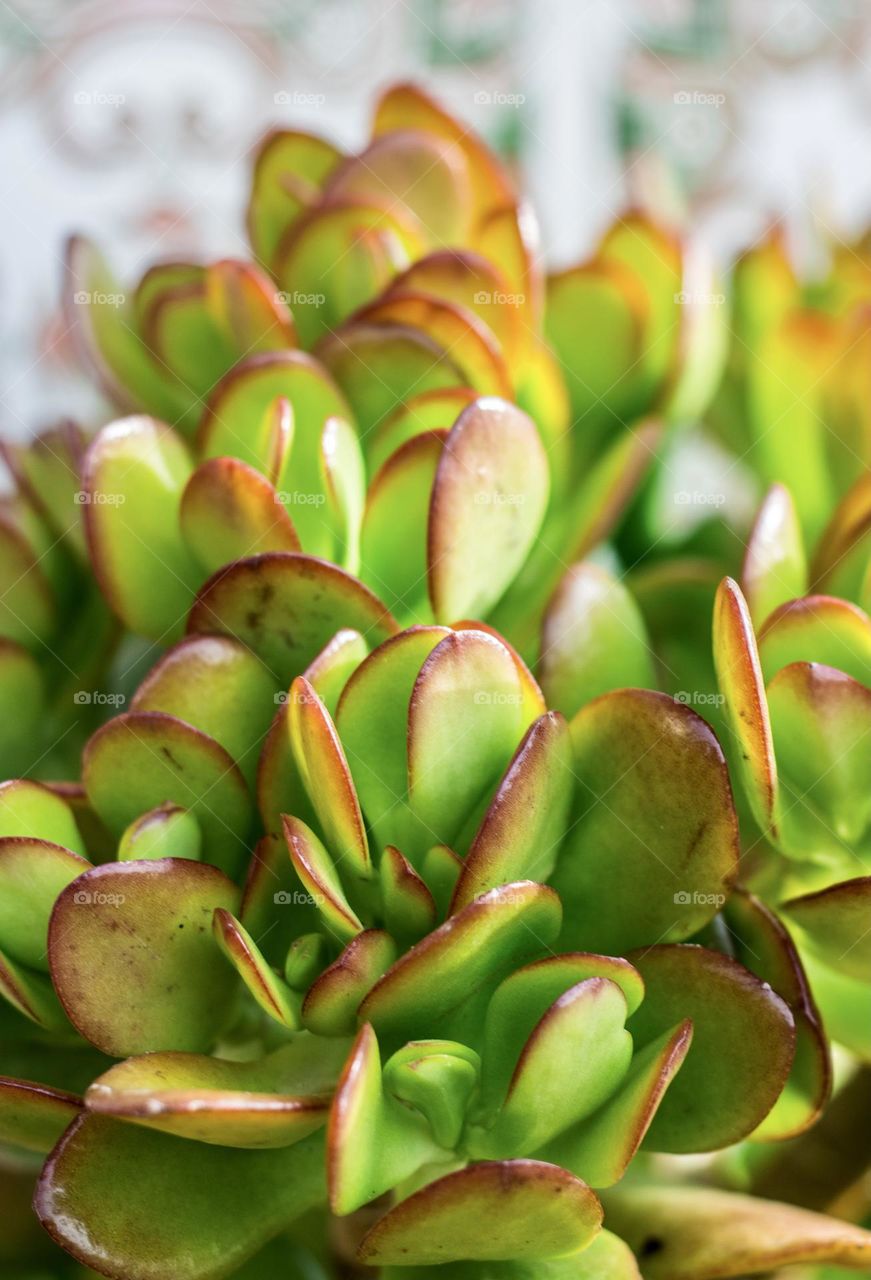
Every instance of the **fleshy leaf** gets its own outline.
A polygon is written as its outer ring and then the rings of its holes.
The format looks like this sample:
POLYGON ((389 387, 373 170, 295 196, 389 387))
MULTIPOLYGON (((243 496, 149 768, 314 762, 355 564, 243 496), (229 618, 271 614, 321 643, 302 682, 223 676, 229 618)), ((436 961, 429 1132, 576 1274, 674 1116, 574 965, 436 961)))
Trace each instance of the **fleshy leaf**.
POLYGON ((275 682, 256 656, 240 643, 225 636, 193 635, 182 640, 160 659, 140 684, 131 704, 132 712, 164 712, 186 722, 218 742, 237 764, 245 777, 252 782, 257 763, 259 746, 273 717, 275 682))
POLYGON ((218 1280, 231 1274, 264 1243, 323 1198, 323 1139, 317 1133, 289 1148, 266 1151, 245 1151, 193 1142, 100 1116, 89 1115, 73 1123, 43 1169, 35 1197, 35 1212, 50 1235, 79 1261, 119 1280, 163 1280, 170 1273, 178 1280, 218 1280), (239 1197, 239 1186, 257 1186, 257 1196, 239 1197))
POLYGON ((374 475, 393 453, 415 436, 434 431, 448 431, 464 408, 477 398, 475 391, 469 387, 453 386, 412 395, 398 406, 365 442, 370 473, 374 475))
POLYGON ((237 559, 267 551, 300 551, 300 542, 292 521, 269 481, 256 470, 236 458, 222 457, 210 459, 200 465, 185 486, 180 505, 181 528, 185 539, 206 575, 237 559))
POLYGON ((367 929, 351 940, 336 960, 315 981, 306 996, 302 1010, 304 1026, 316 1033, 324 1036, 351 1035, 359 1023, 358 1008, 366 995, 396 959, 397 949, 394 940, 383 930, 367 929))
POLYGON ((854 679, 865 685, 871 684, 871 620, 863 610, 848 601, 826 596, 812 595, 786 602, 770 615, 759 633, 759 656, 765 681, 769 684, 781 669, 794 662, 822 663, 845 672, 854 679))
POLYGON ((567 823, 574 783, 573 760, 571 740, 565 720, 557 712, 549 712, 536 720, 527 731, 489 806, 468 853, 451 904, 451 912, 459 910, 481 894, 499 884, 526 877, 544 882, 551 874, 567 823))
POLYGON ((495 985, 507 972, 537 955, 553 943, 560 926, 561 911, 558 897, 551 889, 527 881, 499 887, 477 899, 402 956, 368 994, 359 1011, 360 1018, 371 1023, 380 1036, 404 1041, 432 1035, 440 1019, 451 1013, 484 985, 495 985))
POLYGON ((78 1116, 82 1108, 81 1099, 75 1095, 33 1082, 0 1076, 0 1142, 45 1155, 51 1150, 69 1124, 78 1116))
POLYGON ((583 1182, 556 1166, 530 1160, 477 1163, 431 1183, 394 1207, 368 1231, 358 1251, 358 1259, 368 1265, 430 1264, 469 1260, 534 1259, 564 1256, 589 1245, 601 1227, 602 1209, 595 1195, 583 1182))
POLYGON ((852 1224, 789 1205, 709 1188, 680 1186, 624 1187, 607 1197, 608 1224, 628 1242, 642 1263, 646 1280, 723 1280, 771 1271, 790 1264, 830 1262, 865 1269, 871 1262, 871 1233, 852 1224))
POLYGON ((118 863, 93 868, 63 891, 54 907, 49 932, 49 954, 53 980, 64 1007, 78 1030, 101 1050, 119 1057, 160 1049, 200 1051, 210 1048, 227 1020, 237 980, 211 936, 211 919, 214 908, 238 909, 238 889, 216 867, 181 859, 164 860, 118 863))
POLYGON ((760 1124, 777 1100, 793 1065, 795 1038, 794 1020, 787 1004, 769 987, 734 960, 699 946, 656 945, 629 957, 645 979, 645 999, 628 1024, 637 1046, 643 1048, 686 1017, 693 1021, 693 1040, 683 1066, 662 1101, 644 1143, 653 1150, 683 1152, 714 1150, 746 1137, 760 1124))
POLYGON ((245 841, 251 817, 251 806, 244 780, 231 756, 214 739, 167 713, 137 711, 114 717, 89 740, 83 756, 83 780, 90 803, 113 835, 120 838, 132 821, 161 804, 171 801, 194 814, 202 827, 205 860, 235 874, 245 854, 245 841))
POLYGON ((149 811, 133 821, 126 829, 119 840, 117 855, 118 861, 133 861, 151 858, 176 857, 199 860, 202 853, 202 833, 199 823, 193 814, 177 805, 167 803, 149 811))
POLYGON ((826 889, 789 900, 780 908, 800 928, 802 937, 820 960, 837 971, 854 978, 867 981, 871 972, 871 877, 864 876, 833 885, 826 889))
POLYGON ((634 1054, 627 1072, 616 1091, 596 1112, 549 1143, 540 1154, 581 1177, 590 1185, 597 1188, 608 1187, 619 1181, 642 1142, 665 1093, 684 1061, 692 1040, 692 1022, 686 1020, 674 1029, 666 1032, 634 1054))
POLYGON ((725 711, 735 741, 737 765, 753 814, 763 831, 776 835, 775 817, 778 795, 777 768, 764 686, 758 651, 748 608, 739 587, 731 578, 725 578, 718 589, 714 614, 714 657, 719 687, 725 702, 725 711))
POLYGON ((832 1090, 832 1066, 826 1032, 795 944, 778 916, 754 895, 740 888, 733 894, 724 913, 734 957, 772 987, 790 1007, 796 1025, 796 1052, 790 1076, 777 1102, 753 1135, 754 1139, 778 1140, 795 1136, 814 1124, 826 1107, 832 1090))
POLYGON ((327 1162, 330 1207, 337 1215, 347 1215, 393 1188, 426 1164, 449 1158, 448 1153, 439 1146, 423 1116, 391 1097, 383 1088, 379 1045, 373 1029, 367 1024, 361 1028, 346 1064, 332 1105, 327 1138, 327 1162))
POLYGON ((289 728, 296 764, 317 816, 331 854, 337 863, 346 862, 345 875, 369 880, 372 872, 367 838, 359 803, 343 748, 328 710, 309 681, 302 675, 294 681, 289 694, 289 728))
POLYGON ((182 1137, 220 1146, 246 1148, 285 1147, 301 1140, 326 1123, 330 1100, 347 1051, 347 1043, 317 1041, 305 1032, 260 1060, 237 1062, 195 1054, 172 1052, 148 1054, 119 1063, 97 1079, 87 1090, 86 1103, 90 1113, 113 1117, 182 1137))
POLYGON ((342 941, 355 937, 364 927, 347 898, 335 863, 315 832, 299 819, 284 815, 283 826, 291 861, 303 886, 311 896, 327 929, 342 941))
POLYGON ((804 595, 808 584, 808 569, 801 530, 791 495, 783 485, 775 484, 769 489, 757 514, 748 542, 741 573, 741 583, 754 625, 758 628, 775 609, 789 600, 804 595))
POLYGON ((48 971, 47 942, 48 924, 54 901, 62 890, 91 866, 87 860, 59 845, 22 836, 0 837, 0 948, 14 959, 33 968, 48 971))
MULTIPOLYGON (((565 990, 545 1012, 531 1032, 514 1067, 507 1093, 493 1124, 474 1141, 473 1154, 509 1157, 524 1151, 535 1151, 561 1131, 589 1116, 616 1090, 627 1070, 632 1053, 632 1038, 624 1027, 628 1005, 620 987, 606 978, 591 977, 565 990)), ((485 1053, 490 1051, 492 1042, 488 1039, 485 1053)))
POLYGON ((238 561, 215 574, 200 590, 189 616, 188 631, 194 634, 216 632, 233 636, 257 654, 281 686, 304 669, 341 627, 357 629, 370 644, 378 644, 398 629, 393 617, 369 590, 336 566, 306 555, 272 552, 238 561))
POLYGON ((430 513, 428 538, 429 590, 436 620, 444 622, 461 617, 484 615, 497 602, 524 563, 545 515, 550 485, 548 462, 533 421, 517 407, 488 396, 463 409, 446 442, 437 468, 430 513))
POLYGON ((563 578, 547 609, 543 624, 539 668, 542 685, 550 704, 570 718, 585 704, 600 694, 622 687, 654 688, 656 683, 651 650, 640 610, 623 583, 595 563, 587 562, 572 567, 563 578))
POLYGON ((783 851, 793 856, 817 859, 827 856, 841 862, 855 852, 868 849, 868 829, 871 822, 871 798, 865 785, 871 756, 871 690, 842 672, 818 663, 798 662, 783 668, 768 686, 768 700, 781 784, 781 815, 779 820, 783 851))
POLYGON ((261 1009, 281 1025, 291 1030, 298 1029, 298 1000, 284 982, 267 963, 257 945, 246 929, 230 911, 219 907, 214 911, 213 924, 214 936, 223 953, 230 962, 261 1009))
POLYGON ((272 130, 264 139, 258 149, 254 164, 251 191, 246 220, 250 242, 257 257, 267 266, 271 265, 283 234, 296 218, 317 200, 324 182, 342 158, 340 152, 324 139, 304 132, 292 130, 272 130))
POLYGON ((385 923, 389 932, 400 939, 416 941, 435 927, 438 914, 436 903, 430 890, 422 877, 416 872, 398 849, 388 844, 383 853, 380 868, 381 892, 385 923))
POLYGON ((566 907, 562 945, 617 953, 656 939, 684 940, 704 925, 725 901, 738 868, 737 825, 725 762, 717 740, 708 725, 689 707, 658 692, 626 689, 603 695, 580 711, 570 725, 578 783, 572 827, 562 850, 552 882, 566 907))
POLYGON ((183 441, 166 425, 146 417, 130 417, 111 424, 98 434, 84 458, 82 482, 86 528, 93 567, 110 606, 133 632, 164 642, 179 634, 201 573, 182 536, 179 524, 180 497, 194 467, 183 441))

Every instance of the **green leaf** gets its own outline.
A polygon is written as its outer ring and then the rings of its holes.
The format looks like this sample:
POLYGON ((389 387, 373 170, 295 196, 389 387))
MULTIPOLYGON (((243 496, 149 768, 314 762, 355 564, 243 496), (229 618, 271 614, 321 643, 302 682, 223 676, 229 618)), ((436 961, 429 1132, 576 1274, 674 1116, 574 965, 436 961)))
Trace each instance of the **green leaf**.
POLYGON ((451 912, 463 908, 476 897, 499 884, 525 877, 541 881, 547 880, 552 872, 560 844, 566 830, 574 783, 573 761, 570 735, 564 719, 557 712, 548 712, 533 722, 520 744, 487 810, 466 858, 451 903, 451 912))
POLYGON ((382 1038, 402 1041, 429 1036, 440 1026, 438 1020, 453 1012, 484 986, 496 986, 500 979, 520 964, 540 954, 552 944, 560 927, 561 912, 559 900, 551 889, 527 881, 498 887, 477 899, 399 958, 364 1000, 359 1011, 360 1020, 369 1021, 382 1038))
POLYGON ((52 977, 64 1007, 79 1031, 98 1048, 117 1057, 160 1049, 203 1051, 214 1043, 232 1011, 231 1002, 237 988, 236 976, 225 962, 210 932, 214 908, 237 909, 238 889, 214 866, 182 859, 165 860, 118 863, 92 868, 61 893, 52 915, 49 933, 49 953, 52 977))
POLYGON ((686 1152, 715 1150, 743 1139, 757 1127, 772 1108, 786 1083, 793 1062, 795 1039, 794 1021, 787 1004, 770 988, 733 959, 698 946, 655 945, 630 957, 644 979, 646 991, 643 1003, 630 1020, 629 1029, 641 1049, 687 1018, 693 1020, 693 1041, 683 1065, 661 1103, 644 1143, 648 1148, 661 1151, 686 1152))
POLYGON ((45 839, 85 858, 87 851, 69 805, 59 796, 47 787, 26 779, 17 779, 0 783, 0 837, 25 837, 45 839))
POLYGON ((182 534, 206 576, 237 559, 267 551, 300 551, 300 541, 292 521, 271 483, 259 472, 236 458, 223 457, 208 459, 194 471, 184 489, 179 512, 182 534))
POLYGON ((361 1002, 396 959, 397 949, 394 940, 382 930, 369 929, 360 933, 348 943, 337 959, 320 974, 307 993, 302 1009, 303 1024, 309 1029, 322 1036, 351 1035, 362 1020, 358 1013, 361 1002))
POLYGON ((55 900, 64 888, 92 865, 84 858, 59 845, 23 836, 0 837, 0 946, 9 956, 25 965, 44 971, 48 970, 47 945, 48 923, 55 900))
POLYGON ((240 977, 257 1004, 267 1015, 287 1029, 296 1030, 299 1025, 299 1001, 285 983, 268 964, 259 948, 249 933, 230 911, 216 907, 212 921, 215 940, 240 977))
POLYGON ((776 809, 778 801, 778 780, 772 732, 758 651, 748 608, 739 587, 731 578, 725 578, 717 591, 713 623, 714 657, 719 687, 724 700, 727 719, 735 742, 737 768, 757 823, 776 840, 776 809))
POLYGON ((756 1139, 775 1140, 792 1137, 812 1126, 824 1111, 832 1090, 832 1067, 827 1035, 799 955, 789 933, 773 911, 752 894, 739 888, 731 897, 724 914, 734 951, 734 957, 774 989, 790 1007, 796 1026, 796 1049, 792 1070, 783 1091, 771 1111, 753 1135, 756 1139))
POLYGON ((98 433, 85 456, 82 477, 83 508, 92 562, 104 594, 116 614, 135 633, 165 642, 178 636, 202 573, 182 537, 178 518, 182 493, 194 467, 184 442, 166 425, 146 417, 129 417, 113 423, 98 433))
POLYGON ((720 1280, 771 1271, 794 1264, 830 1261, 864 1269, 871 1263, 871 1234, 858 1226, 797 1207, 710 1188, 667 1186, 628 1186, 610 1194, 607 1201, 608 1224, 626 1240, 640 1260, 646 1280, 720 1280))
POLYGON ((86 746, 83 758, 83 781, 89 802, 112 834, 119 839, 134 820, 166 801, 190 810, 202 827, 204 859, 235 875, 245 855, 251 807, 244 779, 229 754, 212 738, 170 714, 139 711, 116 716, 93 735, 86 746))
POLYGON ((651 650, 639 608, 621 581, 591 561, 574 566, 566 573, 548 607, 543 623, 539 672, 548 703, 569 717, 598 695, 622 687, 656 687, 651 650))
POLYGON ((289 694, 289 731, 296 764, 334 861, 345 864, 344 875, 367 881, 373 875, 366 832, 357 795, 345 755, 330 713, 309 681, 302 675, 294 681, 289 694))
POLYGON ((838 972, 865 982, 871 973, 871 877, 864 876, 836 884, 817 892, 790 899, 780 908, 800 929, 802 938, 822 962, 838 972))
POLYGON ((432 611, 427 592, 427 528, 434 482, 447 434, 445 430, 416 434, 392 453, 376 473, 369 487, 361 532, 362 579, 382 596, 396 616, 411 623, 432 622, 432 611))
POLYGON ((255 158, 251 190, 246 219, 250 242, 257 257, 266 265, 270 265, 285 231, 318 197, 325 180, 342 159, 341 153, 327 141, 311 134, 293 130, 273 130, 263 139, 255 158))
POLYGON ((758 511, 749 537, 742 567, 741 583, 754 625, 759 628, 774 610, 788 601, 805 594, 808 584, 808 569, 801 530, 792 496, 783 485, 774 484, 769 489, 758 511))
POLYGON ((836 866, 853 861, 852 854, 871 852, 867 836, 871 819, 871 798, 865 784, 871 762, 871 690, 842 672, 818 663, 798 662, 782 669, 767 688, 770 714, 781 785, 780 816, 781 848, 792 857, 834 860, 836 866))
POLYGON ((664 1096, 684 1061, 692 1040, 692 1022, 687 1019, 675 1028, 664 1033, 635 1054, 623 1079, 614 1093, 591 1115, 555 1138, 539 1154, 581 1177, 590 1185, 597 1188, 608 1187, 619 1181, 642 1142, 664 1096))
POLYGON ((79 1115, 82 1106, 80 1098, 75 1095, 29 1081, 0 1077, 0 1141, 11 1146, 44 1154, 49 1153, 69 1124, 79 1115))
POLYGON ((384 1091, 379 1046, 371 1026, 365 1024, 359 1032, 334 1098, 329 1124, 327 1158, 330 1208, 335 1214, 346 1215, 375 1199, 408 1178, 424 1165, 450 1158, 435 1140, 425 1118, 384 1091))
POLYGON ((373 646, 397 631, 397 624, 381 602, 359 582, 334 565, 302 554, 274 552, 240 560, 218 572, 201 588, 189 616, 188 631, 194 634, 220 633, 234 636, 262 660, 281 688, 306 667, 342 627, 356 629, 373 646))
POLYGON ((473 1260, 534 1259, 564 1256, 591 1243, 601 1226, 602 1210, 597 1198, 584 1183, 558 1167, 531 1160, 478 1163, 442 1177, 395 1206, 369 1230, 358 1250, 358 1259, 367 1265, 430 1264, 473 1260))
POLYGON ((162 1052, 131 1058, 110 1068, 88 1088, 85 1101, 89 1111, 200 1142, 225 1147, 257 1149, 291 1146, 325 1124, 332 1094, 348 1049, 347 1042, 323 1042, 304 1032, 259 1060, 237 1062, 188 1053, 162 1052))
POLYGON ((202 833, 199 823, 193 814, 177 805, 167 803, 149 811, 133 821, 124 831, 119 841, 117 855, 118 861, 135 861, 150 858, 176 857, 200 860, 202 853, 202 833))
POLYGON ((131 703, 132 712, 163 712, 184 721, 220 744, 250 783, 254 782, 259 748, 275 712, 275 683, 266 668, 244 645, 225 636, 194 635, 185 638, 165 654, 144 678, 131 703))
POLYGON ((449 633, 437 644, 421 666, 408 703, 408 803, 419 825, 419 834, 400 845, 414 864, 433 843, 445 843, 454 848, 470 818, 476 817, 476 808, 486 803, 491 789, 507 766, 529 722, 521 679, 512 653, 490 632, 463 629, 449 633))
MULTIPOLYGON (((590 977, 563 992, 535 1025, 515 1065, 507 1093, 495 1120, 484 1134, 474 1136, 472 1150, 474 1155, 508 1157, 536 1150, 559 1133, 594 1112, 618 1087, 632 1057, 632 1038, 624 1027, 627 1011, 627 1000, 618 986, 606 978, 590 977)), ((492 1047, 488 1039, 485 1054, 492 1047)))
POLYGON ((343 942, 356 936, 365 927, 347 899, 335 862, 314 831, 300 820, 285 815, 283 822, 285 837, 293 866, 301 883, 311 896, 326 929, 343 942))
POLYGON ((351 675, 340 698, 336 714, 336 724, 368 826, 382 846, 392 842, 408 853, 408 833, 415 828, 407 810, 408 768, 407 741, 409 702, 420 671, 429 654, 450 632, 446 627, 414 628, 404 631, 375 649, 351 675))
POLYGON ((548 461, 533 421, 519 409, 497 398, 489 397, 474 402, 462 411, 446 441, 437 467, 430 511, 428 538, 429 589, 435 618, 441 622, 486 614, 498 601, 525 562, 542 523, 548 502, 550 483, 548 461))
POLYGON ((714 916, 727 897, 738 866, 737 825, 725 761, 710 727, 686 705, 658 692, 626 689, 605 694, 580 711, 570 725, 578 783, 571 826, 552 881, 566 908, 561 946, 618 952, 666 938, 678 941, 689 937, 714 916))
POLYGON ((289 1148, 266 1151, 243 1151, 197 1143, 92 1114, 72 1125, 45 1166, 36 1191, 35 1211, 48 1233, 79 1261, 119 1280, 163 1280, 170 1273, 178 1280, 216 1280, 229 1275, 266 1242, 323 1198, 323 1139, 317 1133, 289 1148), (239 1186, 257 1187, 257 1195, 239 1197, 239 1186))
POLYGON ((432 432, 449 431, 462 410, 477 397, 473 389, 459 386, 452 386, 412 395, 399 405, 364 442, 370 472, 373 476, 396 451, 415 437, 432 432))
POLYGON ((846 673, 862 684, 871 684, 871 620, 863 610, 847 601, 825 596, 809 596, 786 602, 769 617, 759 634, 759 655, 765 680, 768 684, 781 669, 794 662, 823 663, 846 673))

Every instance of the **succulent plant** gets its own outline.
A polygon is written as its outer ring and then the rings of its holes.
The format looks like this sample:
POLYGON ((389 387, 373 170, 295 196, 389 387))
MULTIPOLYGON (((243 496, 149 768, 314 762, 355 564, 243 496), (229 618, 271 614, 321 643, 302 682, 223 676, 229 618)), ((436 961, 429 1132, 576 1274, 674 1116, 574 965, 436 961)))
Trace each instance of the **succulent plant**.
MULTIPOLYGON (((413 86, 397 85, 377 104, 372 142, 356 157, 302 132, 272 133, 256 157, 247 224, 256 262, 156 265, 125 299, 91 245, 72 243, 70 307, 111 396, 134 415, 106 424, 87 447, 71 427, 7 454, 20 490, 7 518, 3 707, 21 711, 2 762, 18 777, 0 787, 0 1190, 14 1210, 0 1247, 16 1278, 331 1280, 356 1275, 415 1280, 724 1280, 801 1264, 871 1269, 866 1151, 831 1152, 868 1113, 869 818, 865 793, 871 654, 866 578, 868 478, 842 470, 815 507, 777 466, 742 555, 722 516, 696 538, 652 537, 656 496, 686 423, 704 411, 721 371, 726 317, 694 250, 637 212, 619 220, 585 264, 545 279, 531 215, 484 144, 413 86), (36 782, 32 753, 66 727, 46 709, 64 686, 53 661, 72 679, 124 686, 124 713, 71 721, 74 781, 36 782), (801 1172, 821 1163, 830 1185, 808 1189, 801 1172)), ((754 297, 754 271, 778 271, 791 307, 795 283, 770 245, 739 265, 733 292, 739 333, 777 328, 781 294, 754 297)), ((734 347, 713 414, 722 432, 753 373, 734 347)), ((841 265, 813 305, 840 318, 863 287, 841 265)), ((857 381, 839 402, 845 424, 859 404, 857 381)))

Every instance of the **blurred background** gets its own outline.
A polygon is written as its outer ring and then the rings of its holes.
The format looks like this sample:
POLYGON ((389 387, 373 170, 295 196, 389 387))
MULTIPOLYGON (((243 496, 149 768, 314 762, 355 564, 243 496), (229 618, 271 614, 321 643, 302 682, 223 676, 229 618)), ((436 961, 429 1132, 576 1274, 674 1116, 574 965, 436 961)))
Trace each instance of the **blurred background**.
POLYGON ((158 257, 246 255, 242 211, 252 146, 271 123, 296 123, 351 148, 363 144, 375 91, 396 78, 416 77, 511 158, 540 213, 549 260, 559 266, 588 254, 605 224, 630 203, 651 205, 679 224, 690 221, 724 261, 762 235, 774 217, 784 220, 795 255, 812 269, 819 230, 836 239, 856 237, 871 215, 871 5, 861 0, 330 0, 0 0, 0 118, 2 239, 0 243, 0 433, 21 437, 63 413, 86 419, 98 410, 85 380, 79 377, 58 303, 63 238, 73 229, 94 233, 123 276, 158 257))

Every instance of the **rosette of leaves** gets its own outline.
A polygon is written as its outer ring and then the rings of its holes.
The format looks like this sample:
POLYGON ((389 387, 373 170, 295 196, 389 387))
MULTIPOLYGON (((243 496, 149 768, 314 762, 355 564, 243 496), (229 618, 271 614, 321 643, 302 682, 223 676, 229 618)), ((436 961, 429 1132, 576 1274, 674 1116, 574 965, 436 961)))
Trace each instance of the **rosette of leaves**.
POLYGON ((871 274, 867 234, 854 244, 839 241, 824 247, 830 264, 827 276, 804 280, 792 264, 783 227, 778 226, 736 261, 731 278, 733 305, 732 339, 726 373, 711 412, 711 422, 723 441, 768 485, 778 483, 787 486, 796 502, 799 523, 810 546, 817 542, 836 504, 871 463, 871 421, 868 414, 867 368, 870 337, 868 304, 871 274))
MULTIPOLYGON (((87 454, 83 472, 87 532, 93 565, 105 594, 120 619, 135 633, 163 642, 176 638, 195 597, 207 613, 216 595, 236 594, 234 583, 277 583, 281 565, 297 564, 319 578, 334 564, 337 582, 354 572, 403 622, 445 620, 464 615, 487 616, 520 571, 541 524, 550 492, 548 462, 531 418, 507 401, 467 394, 438 408, 445 424, 394 444, 366 487, 364 464, 349 405, 322 365, 304 353, 290 352, 243 361, 216 387, 192 448, 167 426, 145 416, 119 420, 99 432, 87 454)), ((285 683, 289 673, 282 666, 275 671, 285 683)))
MULTIPOLYGON (((759 891, 776 906, 801 948, 830 1035, 866 1059, 871 1048, 863 1015, 871 969, 867 928, 871 902, 867 808, 864 795, 865 756, 871 724, 871 620, 858 606, 832 596, 810 595, 786 601, 771 612, 756 633, 747 603, 738 585, 727 578, 718 593, 714 627, 716 664, 734 739, 736 765, 759 836, 754 845, 759 891)), ((769 544, 771 574, 776 578, 782 546, 774 537, 769 544)), ((763 583, 759 575, 750 576, 758 597, 763 583)))
MULTIPOLYGON (((733 818, 721 754, 701 719, 661 695, 625 693, 593 702, 569 726, 551 712, 519 658, 492 633, 476 628, 413 627, 367 652, 360 631, 296 640, 303 673, 276 707, 272 673, 238 637, 194 633, 168 653, 144 681, 129 711, 98 731, 85 753, 82 796, 73 812, 65 798, 35 783, 9 783, 0 793, 3 991, 14 1008, 0 1112, 3 1139, 21 1150, 52 1151, 37 1188, 36 1209, 51 1234, 82 1263, 118 1277, 223 1276, 249 1266, 325 1266, 344 1249, 389 1276, 445 1274, 637 1277, 633 1255, 603 1222, 598 1190, 615 1183, 642 1141, 656 1151, 709 1150, 754 1132, 776 1101, 793 1061, 791 1006, 732 956, 684 941, 708 923, 733 874, 733 818), (649 874, 634 895, 645 845, 648 859, 671 858, 693 890, 689 905, 649 874), (587 908, 585 887, 609 857, 623 859, 610 887, 587 908), (638 844, 619 848, 617 826, 641 823, 638 844), (555 862, 568 912, 542 879, 555 862), (258 827, 260 837, 243 890, 235 884, 258 827), (349 1219, 350 1235, 329 1227, 325 1210, 349 1219), (588 876, 581 854, 600 859, 588 876), (674 917, 663 932, 665 897, 674 917)), ((818 1256, 864 1261, 869 1246, 860 1231, 772 1205, 751 1208, 731 1271, 704 1270, 712 1217, 725 1238, 736 1204, 728 1197, 696 1206, 708 1230, 679 1254, 685 1275, 734 1274, 750 1260, 818 1256)), ((615 1201, 620 1228, 632 1240, 668 1207, 646 1198, 615 1201)))
POLYGON ((81 745, 100 718, 100 707, 92 699, 94 689, 105 689, 104 674, 114 646, 116 629, 89 572, 82 525, 82 497, 78 470, 85 443, 81 431, 68 421, 22 445, 5 443, 1 450, 15 487, 3 496, 0 520, 0 767, 3 776, 35 772, 45 777, 74 777, 81 745))

